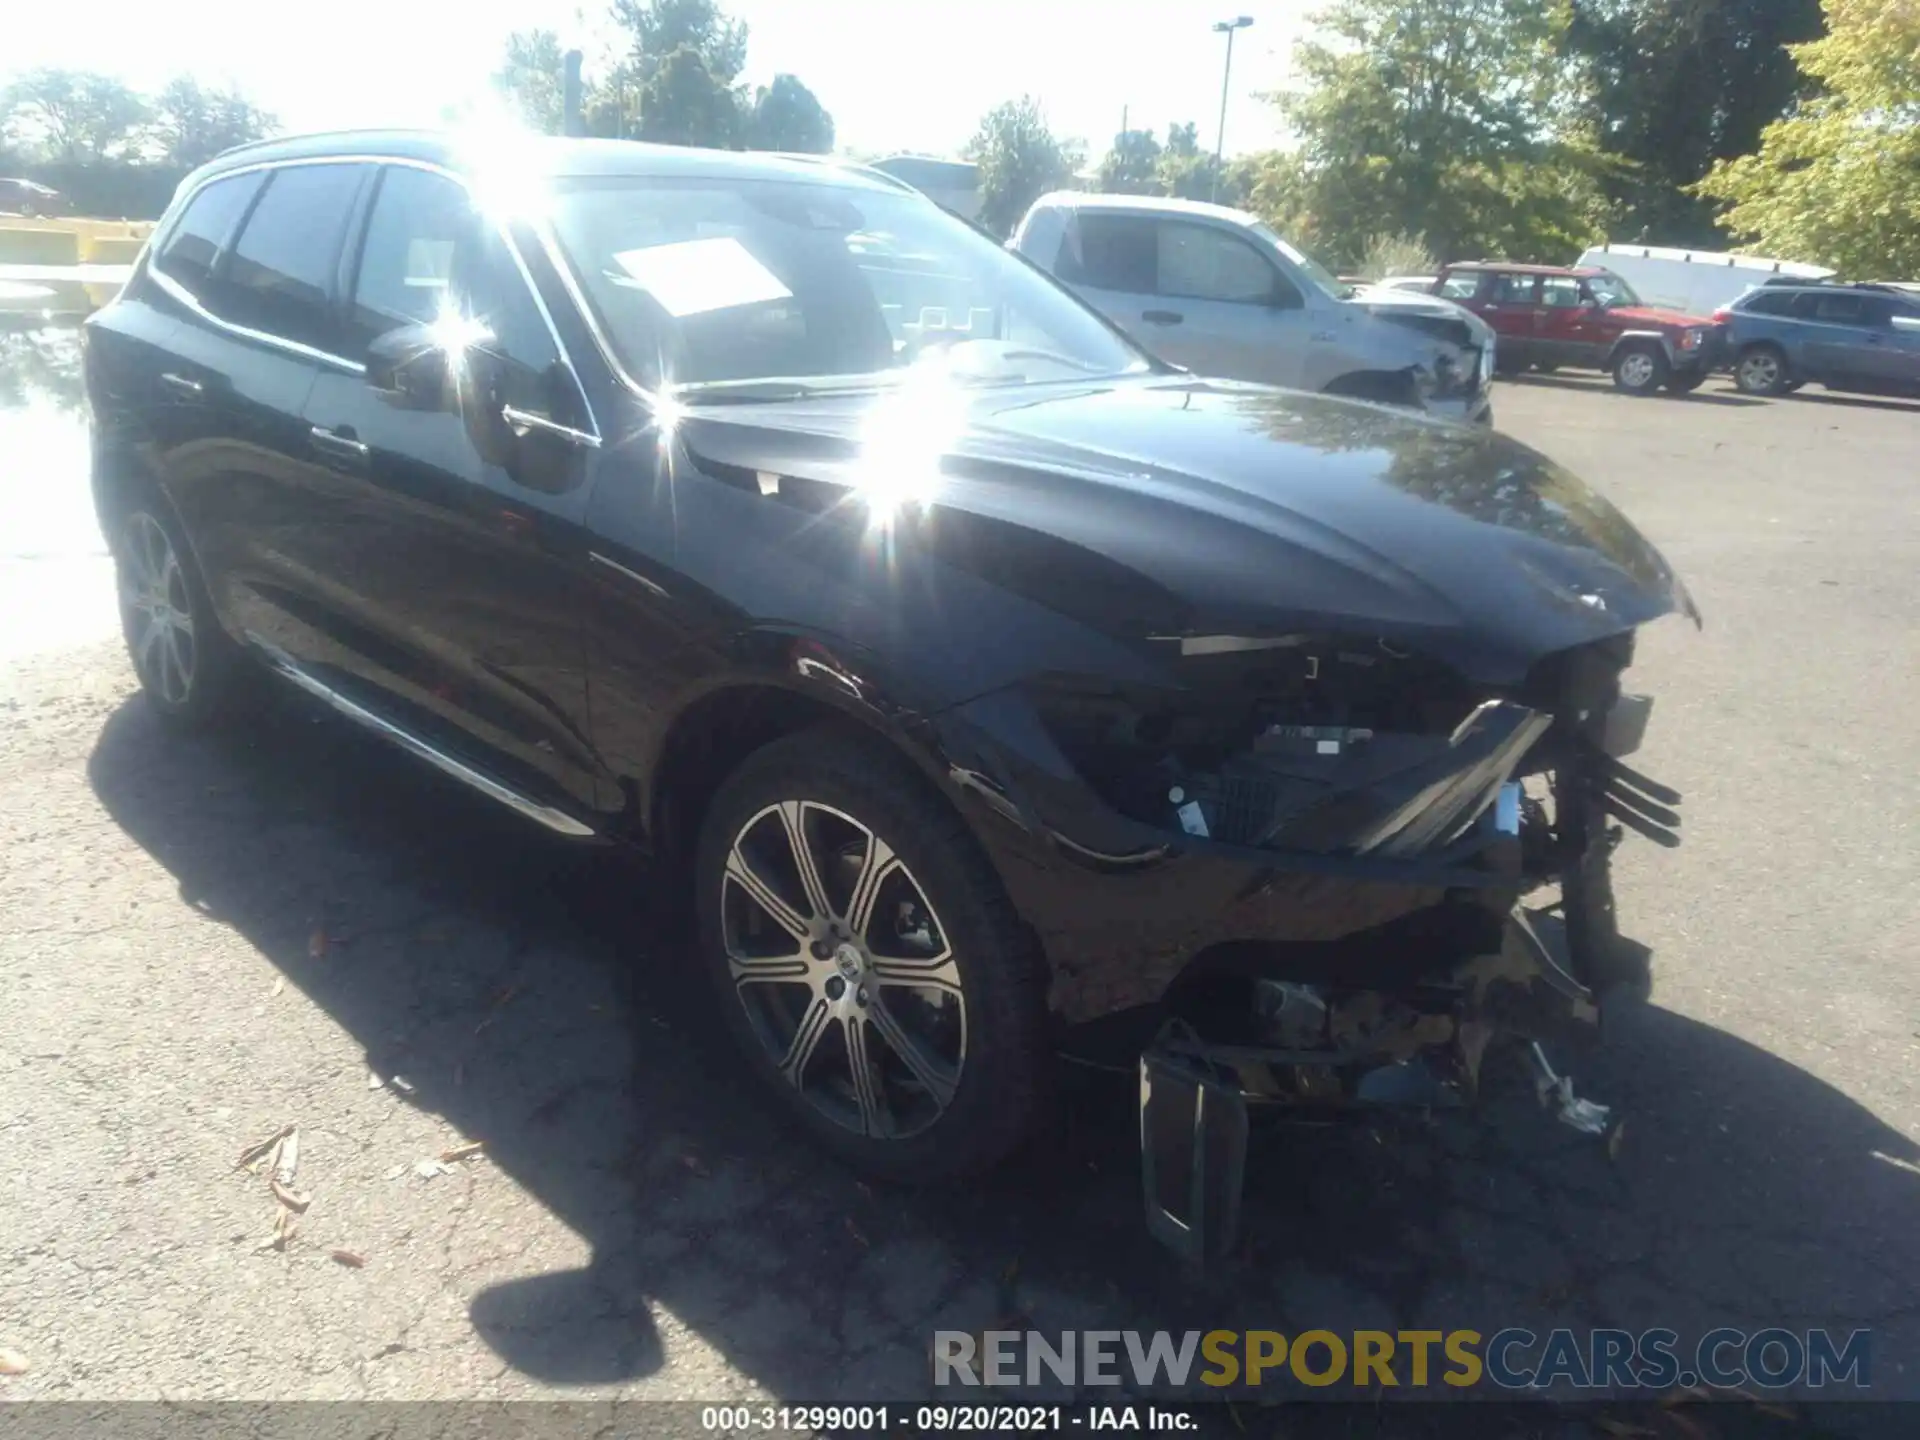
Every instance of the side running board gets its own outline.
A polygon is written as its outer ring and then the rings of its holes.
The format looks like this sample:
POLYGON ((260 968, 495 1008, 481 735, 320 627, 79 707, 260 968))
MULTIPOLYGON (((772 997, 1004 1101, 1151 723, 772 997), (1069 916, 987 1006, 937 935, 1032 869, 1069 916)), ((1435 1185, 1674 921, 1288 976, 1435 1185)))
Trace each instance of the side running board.
POLYGON ((277 672, 303 690, 328 704, 331 708, 474 789, 556 833, 576 838, 594 837, 598 832, 568 813, 525 796, 344 695, 306 671, 296 661, 254 634, 247 637, 258 647, 277 672))

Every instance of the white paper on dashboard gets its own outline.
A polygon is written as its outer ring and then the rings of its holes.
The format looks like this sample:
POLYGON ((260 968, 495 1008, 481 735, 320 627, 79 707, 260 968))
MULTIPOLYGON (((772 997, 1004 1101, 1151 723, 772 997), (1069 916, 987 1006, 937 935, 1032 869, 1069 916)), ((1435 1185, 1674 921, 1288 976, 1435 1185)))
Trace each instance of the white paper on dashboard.
POLYGON ((634 285, 646 291, 675 318, 787 298, 793 293, 734 237, 720 236, 623 251, 613 257, 628 278, 612 277, 618 283, 634 285))

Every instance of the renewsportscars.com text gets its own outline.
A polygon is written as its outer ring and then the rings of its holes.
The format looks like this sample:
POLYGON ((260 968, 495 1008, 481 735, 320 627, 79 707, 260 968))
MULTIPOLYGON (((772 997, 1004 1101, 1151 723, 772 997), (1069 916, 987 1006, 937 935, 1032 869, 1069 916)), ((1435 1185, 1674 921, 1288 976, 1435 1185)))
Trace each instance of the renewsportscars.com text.
POLYGON ((1288 1380, 1311 1387, 1401 1388, 1497 1386, 1507 1390, 1725 1388, 1870 1387, 1870 1332, 1717 1329, 1686 1349, 1672 1329, 1534 1332, 1510 1327, 1485 1335, 1475 1330, 1305 1331, 1290 1335, 1275 1331, 1036 1331, 936 1332, 932 1351, 935 1385, 1004 1388, 1060 1384, 1071 1386, 1130 1385, 1140 1390, 1251 1387, 1288 1380))

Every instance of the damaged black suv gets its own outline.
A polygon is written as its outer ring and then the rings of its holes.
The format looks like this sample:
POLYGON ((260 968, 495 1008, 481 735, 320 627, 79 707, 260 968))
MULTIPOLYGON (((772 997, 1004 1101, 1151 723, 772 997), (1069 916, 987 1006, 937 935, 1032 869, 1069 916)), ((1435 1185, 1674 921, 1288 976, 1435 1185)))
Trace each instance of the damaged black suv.
POLYGON ((1491 433, 1354 402, 1195 378, 1163 368, 1045 276, 888 177, 832 163, 574 140, 467 152, 448 136, 363 134, 280 141, 233 151, 188 178, 121 296, 87 325, 96 502, 116 560, 127 645, 153 706, 180 723, 214 718, 253 675, 271 672, 556 833, 654 855, 697 904, 702 962, 747 1061, 819 1141, 872 1172, 923 1179, 990 1165, 1029 1133, 1044 1108, 1058 1025, 1157 1003, 1185 1016, 1158 1050, 1258 1101, 1336 1103, 1470 1089, 1492 1036, 1550 1039, 1591 1019, 1602 991, 1644 979, 1645 954, 1616 934, 1607 868, 1618 824, 1670 842, 1676 797, 1624 767, 1648 707, 1620 690, 1637 626, 1693 604, 1661 556, 1612 507, 1544 457, 1491 433), (1536 934, 1524 898, 1556 898, 1565 954, 1536 934))

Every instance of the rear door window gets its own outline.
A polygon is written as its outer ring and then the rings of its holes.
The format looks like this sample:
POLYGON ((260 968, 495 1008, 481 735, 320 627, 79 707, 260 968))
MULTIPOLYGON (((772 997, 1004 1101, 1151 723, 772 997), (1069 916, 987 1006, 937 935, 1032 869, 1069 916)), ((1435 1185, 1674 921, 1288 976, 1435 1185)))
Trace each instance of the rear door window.
POLYGON ((1541 280, 1541 303, 1551 309, 1576 309, 1583 303, 1580 280, 1572 277, 1548 276, 1541 280))
POLYGON ((1485 297, 1489 303, 1499 305, 1521 305, 1530 306, 1537 303, 1535 298, 1539 277, 1531 274, 1504 272, 1495 275, 1485 297))
POLYGON ((1264 303, 1274 298, 1278 276, 1274 266, 1247 241, 1220 228, 1177 221, 1163 221, 1158 225, 1156 294, 1169 297, 1233 303, 1264 303))
POLYGON ((183 214, 167 235, 153 258, 154 269, 197 295, 204 291, 214 264, 265 178, 259 171, 214 180, 201 188, 190 200, 183 214))
POLYGON ((1099 289, 1138 294, 1155 294, 1159 263, 1156 225, 1149 217, 1092 213, 1078 216, 1072 232, 1078 239, 1078 252, 1064 279, 1099 289))
POLYGON ((212 303, 217 314, 252 330, 337 354, 343 349, 342 328, 331 304, 342 239, 361 186, 371 166, 315 163, 272 170, 267 188, 253 208, 218 277, 212 303))
POLYGON ((1834 324, 1866 324, 1866 303, 1860 295, 1846 293, 1826 293, 1811 291, 1802 294, 1796 298, 1795 313, 1798 317, 1834 324))

